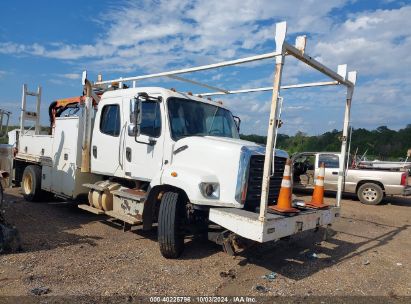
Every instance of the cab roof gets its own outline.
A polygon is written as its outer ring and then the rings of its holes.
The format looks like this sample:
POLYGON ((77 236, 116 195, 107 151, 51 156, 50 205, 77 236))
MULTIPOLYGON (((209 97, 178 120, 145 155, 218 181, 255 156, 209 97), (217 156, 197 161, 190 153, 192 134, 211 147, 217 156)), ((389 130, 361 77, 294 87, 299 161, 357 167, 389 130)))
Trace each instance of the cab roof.
POLYGON ((173 97, 194 100, 200 102, 209 104, 229 110, 224 104, 202 97, 172 90, 160 87, 135 87, 137 88, 118 89, 104 92, 101 97, 103 99, 107 98, 124 97, 129 97, 137 95, 138 93, 145 92, 150 95, 151 94, 157 95, 159 94, 163 95, 166 99, 170 97, 173 97))

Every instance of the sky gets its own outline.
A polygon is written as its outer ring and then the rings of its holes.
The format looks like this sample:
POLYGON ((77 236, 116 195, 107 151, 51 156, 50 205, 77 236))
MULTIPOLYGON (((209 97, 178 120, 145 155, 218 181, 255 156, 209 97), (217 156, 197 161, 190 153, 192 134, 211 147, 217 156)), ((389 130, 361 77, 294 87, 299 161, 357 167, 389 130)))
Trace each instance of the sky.
MULTIPOLYGON (((102 73, 104 79, 133 76, 207 64, 275 51, 275 22, 286 21, 288 29, 286 40, 293 45, 297 35, 307 35, 306 53, 335 70, 338 64, 348 64, 348 70, 357 70, 358 76, 353 98, 351 123, 354 128, 372 129, 384 125, 396 130, 411 124, 411 1, 369 0, 308 0, 304 1, 256 0, 219 0, 197 1, 190 0, 112 1, 2 1, 0 15, 0 107, 12 112, 12 123, 18 123, 22 84, 26 83, 31 91, 41 84, 43 90, 41 120, 45 126, 48 122, 47 111, 49 103, 60 98, 82 95, 81 72, 86 68, 90 79, 95 80, 98 73, 102 73)), ((284 123, 279 132, 291 135, 299 130, 313 136, 342 126, 346 90, 342 85, 333 87, 284 90, 280 93, 284 99, 281 117, 284 123)), ((187 78, 230 90, 268 86, 272 85, 274 70, 274 60, 270 59, 250 64, 182 75, 187 78)), ((266 134, 271 96, 268 92, 215 97, 214 100, 222 100, 242 121, 241 132, 245 134, 266 134)), ((283 74, 282 85, 330 80, 322 75, 287 55, 283 74)), ((206 93, 207 89, 165 79, 139 81, 138 86, 158 86, 196 93, 206 93)), ((34 110, 34 99, 30 105, 34 110)))

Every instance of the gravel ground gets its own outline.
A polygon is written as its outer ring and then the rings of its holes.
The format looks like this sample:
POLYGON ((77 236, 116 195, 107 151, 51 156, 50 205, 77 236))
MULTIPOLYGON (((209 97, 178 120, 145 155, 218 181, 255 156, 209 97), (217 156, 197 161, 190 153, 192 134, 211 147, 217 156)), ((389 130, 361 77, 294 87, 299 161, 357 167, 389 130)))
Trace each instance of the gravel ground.
POLYGON ((411 212, 411 200, 407 198, 387 199, 383 206, 366 206, 351 198, 344 198, 342 215, 332 227, 336 234, 325 241, 321 241, 324 231, 303 233, 290 239, 253 247, 235 257, 228 256, 215 244, 198 240, 187 240, 186 249, 180 260, 166 260, 160 255, 156 238, 156 231, 144 232, 137 227, 124 233, 122 227, 103 216, 97 216, 83 211, 68 203, 56 202, 31 203, 24 201, 17 189, 8 189, 6 193, 7 219, 20 230, 23 252, 0 256, 0 296, 29 295, 34 287, 51 295, 89 295, 94 296, 117 295, 177 295, 287 295, 310 296, 336 295, 341 296, 388 296, 394 299, 398 296, 411 296, 411 232, 410 228, 411 212), (270 281, 261 277, 269 274, 275 277, 270 281))

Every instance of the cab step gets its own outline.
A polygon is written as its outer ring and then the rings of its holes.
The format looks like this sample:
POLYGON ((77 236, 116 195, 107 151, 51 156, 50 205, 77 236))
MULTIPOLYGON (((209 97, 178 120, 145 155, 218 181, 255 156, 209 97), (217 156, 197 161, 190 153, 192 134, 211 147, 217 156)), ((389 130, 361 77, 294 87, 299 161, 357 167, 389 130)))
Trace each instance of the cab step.
POLYGON ((98 215, 105 214, 105 211, 104 211, 100 209, 95 208, 87 204, 79 204, 78 207, 79 208, 86 211, 93 213, 98 215))
POLYGON ((130 199, 141 203, 145 201, 147 194, 148 193, 142 190, 130 189, 121 189, 119 190, 111 191, 111 193, 115 196, 121 197, 126 199, 130 199))

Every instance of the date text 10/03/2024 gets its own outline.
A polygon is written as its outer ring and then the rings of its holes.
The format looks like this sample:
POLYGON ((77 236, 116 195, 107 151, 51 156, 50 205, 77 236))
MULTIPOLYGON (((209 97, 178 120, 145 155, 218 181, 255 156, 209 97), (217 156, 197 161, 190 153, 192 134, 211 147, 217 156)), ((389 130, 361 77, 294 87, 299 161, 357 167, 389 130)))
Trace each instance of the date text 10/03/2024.
POLYGON ((160 296, 156 296, 154 297, 150 297, 149 300, 152 303, 255 303, 257 302, 255 297, 241 296, 234 296, 230 297, 220 296, 197 296, 193 297, 187 296, 180 296, 182 297, 174 296, 169 297, 167 296, 162 297, 160 296))

